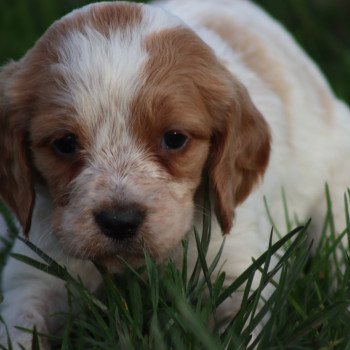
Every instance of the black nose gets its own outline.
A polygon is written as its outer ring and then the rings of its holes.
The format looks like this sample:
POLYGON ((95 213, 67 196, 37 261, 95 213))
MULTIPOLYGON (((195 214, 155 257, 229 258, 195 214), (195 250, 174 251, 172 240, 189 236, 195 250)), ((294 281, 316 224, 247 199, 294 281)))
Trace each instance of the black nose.
POLYGON ((115 208, 111 210, 106 210, 94 213, 95 220, 101 230, 106 236, 117 239, 123 239, 131 237, 135 234, 138 228, 142 222, 144 218, 144 211, 139 208, 135 206, 129 206, 127 207, 123 207, 115 208))

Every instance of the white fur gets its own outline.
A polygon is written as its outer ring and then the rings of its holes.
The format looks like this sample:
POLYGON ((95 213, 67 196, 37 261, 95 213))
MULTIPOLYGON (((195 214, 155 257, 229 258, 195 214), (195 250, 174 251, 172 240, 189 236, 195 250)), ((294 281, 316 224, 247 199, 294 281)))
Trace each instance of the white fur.
MULTIPOLYGON (((146 158, 147 150, 137 148, 128 131, 130 102, 136 90, 143 87, 139 72, 147 59, 147 54, 140 45, 141 39, 145 34, 166 28, 182 25, 182 20, 210 45, 227 67, 247 88, 254 103, 265 117, 272 132, 272 151, 269 165, 264 179, 237 209, 232 233, 226 236, 223 258, 228 283, 236 278, 251 262, 252 257, 258 257, 267 247, 271 227, 262 198, 266 196, 269 207, 280 233, 286 233, 281 191, 285 191, 290 212, 296 214, 301 222, 312 216, 314 224, 321 223, 325 207, 323 200, 325 182, 329 183, 334 204, 336 224, 339 230, 345 226, 342 207, 343 193, 349 183, 347 158, 350 153, 350 114, 348 108, 335 98, 321 73, 283 28, 255 5, 243 0, 171 0, 155 4, 178 17, 170 16, 158 8, 144 7, 144 18, 138 35, 133 34, 125 46, 121 45, 120 33, 114 33, 108 42, 97 31, 87 28, 86 34, 71 33, 64 43, 61 53, 62 63, 52 68, 65 72, 70 90, 59 96, 79 112, 80 122, 89 126, 93 141, 91 166, 74 181, 75 201, 63 215, 64 231, 81 224, 81 214, 78 209, 98 196, 107 195, 113 190, 121 197, 126 191, 131 198, 154 207, 161 205, 171 212, 172 204, 185 203, 173 216, 161 224, 170 229, 161 232, 169 242, 180 240, 172 232, 173 225, 181 225, 187 231, 193 222, 190 199, 186 198, 188 188, 197 184, 169 183, 169 192, 164 193, 158 190, 169 180, 153 161, 146 158), (235 52, 213 32, 202 26, 201 19, 212 14, 222 14, 249 30, 274 59, 288 87, 286 100, 244 62, 244 56, 239 52, 235 52), (104 178, 111 179, 104 189, 97 188, 97 171, 102 169, 104 178), (327 116, 315 91, 323 91, 331 112, 327 116), (103 125, 94 124, 103 106, 106 118, 103 125), (124 96, 117 104, 110 103, 115 96, 124 96), (161 202, 162 195, 169 199, 168 203, 161 202), (111 144, 114 135, 120 136, 111 144), (128 171, 119 172, 126 165, 128 171)), ((65 284, 44 273, 33 269, 10 258, 4 271, 2 287, 5 299, 0 312, 8 324, 14 341, 30 348, 30 336, 14 329, 15 324, 30 328, 35 323, 39 332, 55 331, 56 321, 48 315, 66 309, 65 284)), ((52 234, 50 224, 52 209, 44 188, 38 192, 29 239, 84 281, 92 291, 97 289, 101 281, 92 264, 88 261, 67 256, 61 248, 65 238, 59 240, 52 234)), ((209 252, 209 261, 216 254, 222 242, 222 233, 213 214, 212 240, 209 252)), ((16 241, 14 251, 37 258, 22 242, 16 241)), ((219 312, 231 314, 238 308, 239 298, 219 312)), ((190 235, 190 266, 195 262, 197 250, 190 235)), ((81 243, 79 237, 74 241, 66 239, 73 255, 81 243)), ((194 224, 200 226, 201 214, 195 214, 194 224)), ((108 240, 100 245, 108 250, 108 240)), ((149 225, 156 227, 160 217, 149 225)), ((79 255, 90 257, 88 250, 79 255)), ((3 330, 0 339, 4 344, 5 338, 3 330)), ((92 236, 96 233, 92 230, 85 233, 92 236)), ((173 252, 176 260, 179 253, 173 252)))

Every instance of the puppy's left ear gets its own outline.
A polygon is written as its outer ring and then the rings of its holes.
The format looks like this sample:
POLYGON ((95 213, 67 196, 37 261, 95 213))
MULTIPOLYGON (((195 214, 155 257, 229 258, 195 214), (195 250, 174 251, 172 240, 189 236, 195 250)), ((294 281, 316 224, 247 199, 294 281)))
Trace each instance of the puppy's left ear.
POLYGON ((224 234, 228 233, 232 227, 234 216, 234 208, 246 198, 264 172, 268 163, 270 151, 270 134, 268 126, 264 118, 254 105, 245 87, 227 72, 224 77, 230 77, 229 87, 222 85, 220 90, 214 94, 214 106, 212 101, 212 111, 216 110, 215 122, 212 140, 211 154, 209 160, 209 172, 212 189, 214 194, 217 217, 224 234), (227 107, 219 111, 219 105, 227 107))
POLYGON ((13 84, 16 75, 20 69, 20 63, 12 62, 0 68, 0 197, 10 209, 14 212, 22 226, 25 233, 27 234, 29 230, 31 222, 31 218, 34 202, 34 190, 32 173, 29 160, 29 148, 27 144, 26 133, 24 126, 19 123, 19 111, 7 93, 10 88, 13 88, 13 84))

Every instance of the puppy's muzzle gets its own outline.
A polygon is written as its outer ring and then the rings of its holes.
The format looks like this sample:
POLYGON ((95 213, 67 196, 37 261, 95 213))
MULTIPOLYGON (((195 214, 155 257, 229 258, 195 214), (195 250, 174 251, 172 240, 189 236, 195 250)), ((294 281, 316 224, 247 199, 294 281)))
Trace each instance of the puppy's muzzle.
POLYGON ((96 222, 102 233, 111 238, 119 240, 130 238, 135 235, 138 229, 144 220, 145 216, 145 211, 135 205, 128 205, 130 206, 117 207, 112 209, 99 211, 94 213, 94 217, 96 222))

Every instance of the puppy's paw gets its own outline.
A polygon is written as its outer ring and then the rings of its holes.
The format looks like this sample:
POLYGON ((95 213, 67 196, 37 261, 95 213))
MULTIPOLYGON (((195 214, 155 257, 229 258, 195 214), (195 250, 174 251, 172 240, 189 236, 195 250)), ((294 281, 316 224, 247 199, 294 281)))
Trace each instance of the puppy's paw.
MULTIPOLYGON (((0 343, 4 348, 8 348, 10 342, 12 349, 16 350, 25 349, 32 349, 33 341, 33 333, 29 331, 35 327, 38 334, 48 334, 48 329, 44 318, 36 312, 28 313, 18 310, 16 313, 14 309, 11 315, 11 308, 7 307, 5 311, 1 314, 7 326, 1 324, 0 331, 0 343)), ((41 350, 48 350, 51 348, 47 338, 38 336, 37 338, 41 350)))
MULTIPOLYGON (((35 341, 33 341, 33 334, 17 329, 9 333, 9 339, 6 331, 1 330, 0 335, 0 343, 4 348, 8 348, 11 343, 11 349, 16 350, 31 350, 35 341)), ((47 339, 43 337, 38 337, 39 346, 40 350, 50 350, 51 348, 49 343, 47 339)))

